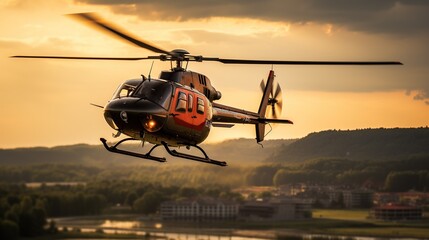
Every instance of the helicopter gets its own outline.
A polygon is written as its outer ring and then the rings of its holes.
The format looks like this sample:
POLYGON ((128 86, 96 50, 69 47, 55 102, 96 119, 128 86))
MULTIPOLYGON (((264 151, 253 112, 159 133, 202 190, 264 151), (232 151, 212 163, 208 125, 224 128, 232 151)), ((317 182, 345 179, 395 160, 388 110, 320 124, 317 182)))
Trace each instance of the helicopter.
POLYGON ((69 15, 87 24, 121 39, 133 45, 160 54, 155 56, 137 57, 82 57, 60 56, 33 56, 19 55, 10 57, 17 58, 63 59, 128 61, 151 60, 169 61, 172 69, 161 72, 158 78, 147 77, 143 75, 138 79, 127 80, 118 87, 110 101, 104 106, 91 104, 104 110, 104 117, 108 125, 117 132, 112 137, 118 137, 122 134, 129 136, 110 146, 105 138, 100 138, 103 145, 110 152, 161 162, 165 162, 167 158, 155 156, 151 153, 158 147, 164 147, 168 154, 177 157, 222 166, 227 166, 226 162, 213 159, 199 146, 208 136, 212 127, 230 128, 237 124, 250 124, 255 126, 256 143, 264 141, 266 125, 271 123, 284 124, 294 124, 289 120, 280 118, 282 107, 281 89, 279 84, 274 85, 274 71, 270 70, 266 82, 262 81, 260 85, 263 94, 257 113, 217 103, 222 96, 221 92, 215 89, 211 81, 206 75, 191 71, 187 69, 189 62, 219 62, 225 64, 255 64, 278 65, 402 65, 402 62, 388 61, 295 61, 273 60, 233 59, 192 55, 184 49, 176 49, 168 51, 140 39, 101 18, 94 13, 76 13, 69 15), (129 141, 139 141, 153 144, 152 148, 146 153, 135 152, 117 148, 123 143, 129 141), (188 150, 193 147, 202 152, 201 156, 180 152, 170 148, 185 146, 188 150))

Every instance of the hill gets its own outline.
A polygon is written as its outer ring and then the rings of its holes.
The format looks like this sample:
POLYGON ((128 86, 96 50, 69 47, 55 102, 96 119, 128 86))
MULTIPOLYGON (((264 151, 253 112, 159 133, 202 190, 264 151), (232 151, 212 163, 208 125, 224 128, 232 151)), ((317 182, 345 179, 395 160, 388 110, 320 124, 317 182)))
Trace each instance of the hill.
POLYGON ((278 150, 278 152, 274 153, 272 158, 268 159, 271 162, 294 162, 320 158, 340 158, 352 160, 370 160, 377 161, 406 159, 410 156, 423 155, 429 155, 429 127, 424 128, 402 128, 386 129, 382 128, 378 129, 346 130, 347 131, 333 130, 329 130, 311 134, 290 144, 278 150))
MULTIPOLYGON (((61 146, 49 148, 44 147, 6 149, 0 149, 0 164, 4 166, 7 165, 28 165, 53 163, 56 164, 75 164, 99 166, 109 166, 145 164, 159 166, 161 163, 154 162, 108 152, 100 145, 76 144, 78 145, 61 146)), ((241 163, 252 164, 263 163, 265 159, 278 149, 286 146, 295 140, 269 140, 264 142, 263 147, 257 144, 254 139, 234 139, 218 143, 202 145, 211 158, 226 161, 230 164, 236 165, 241 163)), ((154 155, 167 157, 168 164, 192 164, 192 161, 172 157, 167 154, 164 149, 159 148, 154 151, 154 155)), ((140 144, 129 144, 122 147, 130 150, 144 153, 148 151, 150 147, 148 143, 142 150, 140 144)), ((182 148, 178 151, 187 152, 186 148, 182 148)), ((199 154, 198 151, 190 151, 194 154, 199 154)))
MULTIPOLYGON (((329 130, 316 133, 312 133, 305 137, 297 140, 269 140, 263 142, 263 147, 257 144, 254 139, 235 139, 213 144, 203 144, 202 146, 213 159, 227 161, 230 166, 245 164, 280 163, 299 162, 311 159, 329 158, 342 159, 379 161, 407 159, 411 156, 429 156, 429 128, 420 128, 370 129, 341 131, 337 130, 329 130)), ((51 163, 62 164, 66 163, 109 167, 141 164, 159 166, 164 164, 116 154, 108 152, 100 145, 95 145, 77 144, 79 145, 62 146, 49 148, 42 147, 9 149, 0 149, 0 165, 27 165, 51 163)), ((153 152, 155 156, 167 156, 168 165, 175 164, 194 164, 192 161, 171 157, 163 149, 159 148, 153 152)), ((150 146, 148 143, 142 150, 140 144, 130 145, 124 146, 132 151, 147 152, 150 146)), ((178 151, 188 152, 184 147, 178 151)), ((200 154, 191 150, 192 154, 200 154)))

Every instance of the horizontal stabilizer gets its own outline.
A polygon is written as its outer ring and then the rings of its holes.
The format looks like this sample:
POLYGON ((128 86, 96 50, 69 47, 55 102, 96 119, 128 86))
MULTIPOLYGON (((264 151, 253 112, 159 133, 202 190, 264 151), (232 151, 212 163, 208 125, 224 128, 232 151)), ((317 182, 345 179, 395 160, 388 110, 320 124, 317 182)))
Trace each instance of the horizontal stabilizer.
POLYGON ((274 123, 289 124, 293 124, 293 122, 289 120, 283 119, 276 119, 262 118, 258 118, 258 121, 261 123, 274 123))
POLYGON ((235 125, 233 124, 226 124, 216 123, 212 123, 212 126, 215 127, 230 128, 231 128, 235 125))

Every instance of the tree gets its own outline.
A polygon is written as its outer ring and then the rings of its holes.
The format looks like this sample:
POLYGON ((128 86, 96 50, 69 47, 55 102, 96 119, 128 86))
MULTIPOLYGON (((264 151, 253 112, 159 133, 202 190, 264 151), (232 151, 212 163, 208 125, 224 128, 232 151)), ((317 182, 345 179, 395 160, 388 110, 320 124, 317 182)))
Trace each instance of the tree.
POLYGON ((273 179, 279 167, 275 166, 261 166, 251 170, 246 177, 246 183, 251 186, 272 186, 273 184, 273 179))
POLYGON ((259 196, 260 198, 265 199, 270 199, 272 197, 272 193, 268 191, 263 191, 265 192, 261 192, 259 196))
POLYGON ((181 189, 180 187, 179 193, 181 197, 189 198, 194 197, 195 197, 199 194, 198 193, 197 189, 193 188, 186 187, 182 187, 181 189))
POLYGON ((14 222, 13 221, 5 220, 1 221, 0 219, 0 239, 6 239, 10 240, 19 239, 19 229, 18 225, 14 222))
POLYGON ((6 200, 7 199, 2 198, 1 200, 0 198, 0 218, 3 218, 5 214, 10 207, 10 206, 6 200))
POLYGON ((124 205, 127 205, 132 207, 134 202, 136 201, 138 197, 136 192, 133 191, 133 192, 128 193, 125 200, 124 205))
POLYGON ((141 197, 136 200, 133 205, 133 209, 139 213, 146 214, 156 213, 163 199, 162 195, 159 193, 155 191, 148 191, 141 197))
POLYGON ((419 174, 418 172, 408 171, 403 171, 401 172, 390 172, 387 177, 385 183, 385 189, 389 191, 399 192, 411 190, 409 189, 417 189, 419 182, 419 174))
POLYGON ((44 226, 47 224, 46 213, 44 205, 41 200, 37 200, 35 207, 34 207, 32 212, 33 218, 33 223, 35 227, 35 231, 36 235, 42 235, 44 231, 44 226))

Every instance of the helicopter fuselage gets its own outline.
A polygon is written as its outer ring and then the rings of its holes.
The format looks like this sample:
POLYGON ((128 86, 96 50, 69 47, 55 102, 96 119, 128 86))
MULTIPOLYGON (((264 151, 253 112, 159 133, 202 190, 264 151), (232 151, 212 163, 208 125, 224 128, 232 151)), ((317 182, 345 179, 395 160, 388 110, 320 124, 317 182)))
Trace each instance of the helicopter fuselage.
POLYGON ((196 90, 178 83, 159 79, 145 79, 141 80, 129 80, 123 83, 115 93, 112 99, 104 108, 104 116, 108 124, 114 129, 133 138, 149 142, 155 144, 159 144, 164 141, 173 146, 189 145, 194 146, 204 141, 210 132, 212 120, 212 107, 211 103, 205 95, 196 90))

